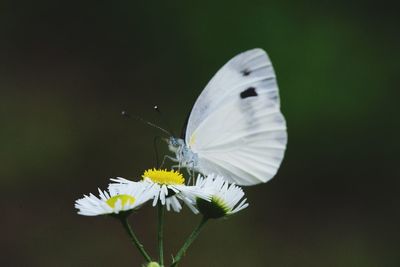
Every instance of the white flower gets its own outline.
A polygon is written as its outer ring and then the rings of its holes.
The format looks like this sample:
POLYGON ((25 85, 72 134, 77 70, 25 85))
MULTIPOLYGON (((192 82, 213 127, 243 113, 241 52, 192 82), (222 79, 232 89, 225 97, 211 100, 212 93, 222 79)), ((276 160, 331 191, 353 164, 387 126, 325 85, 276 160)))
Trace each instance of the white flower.
POLYGON ((86 194, 83 198, 76 200, 75 204, 75 208, 79 210, 77 214, 88 216, 93 216, 111 214, 118 214, 121 212, 125 212, 133 210, 138 208, 147 201, 153 197, 153 192, 148 190, 145 186, 140 184, 129 186, 122 186, 117 189, 119 190, 109 190, 109 192, 98 189, 99 193, 99 198, 91 193, 88 197, 86 194))
POLYGON ((139 182, 135 182, 119 177, 116 179, 110 179, 115 182, 109 186, 110 190, 114 190, 119 191, 119 186, 130 185, 140 183, 144 185, 147 189, 153 193, 153 207, 159 202, 163 205, 165 205, 168 211, 172 208, 175 212, 179 212, 182 208, 180 201, 181 199, 193 212, 197 212, 194 206, 194 200, 198 198, 204 199, 209 201, 211 195, 195 186, 188 186, 184 184, 185 181, 183 177, 179 172, 171 170, 172 171, 151 169, 145 171, 143 175, 143 180, 139 182))
POLYGON ((205 217, 212 218, 218 218, 228 216, 238 212, 248 207, 247 199, 245 197, 243 200, 244 194, 242 189, 238 186, 234 184, 230 184, 221 176, 217 176, 212 174, 204 178, 200 176, 197 179, 195 186, 202 189, 206 194, 210 194, 212 196, 211 201, 212 202, 204 201, 198 198, 196 202, 197 208, 205 217))

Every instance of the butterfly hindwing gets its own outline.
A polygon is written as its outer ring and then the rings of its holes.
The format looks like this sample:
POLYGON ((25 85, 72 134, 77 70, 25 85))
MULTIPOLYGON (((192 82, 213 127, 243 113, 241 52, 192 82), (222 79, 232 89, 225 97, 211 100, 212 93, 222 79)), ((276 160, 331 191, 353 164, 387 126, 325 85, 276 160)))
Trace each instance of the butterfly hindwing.
POLYGON ((199 159, 198 166, 199 171, 207 174, 214 172, 224 176, 227 179, 241 185, 250 185, 265 182, 274 176, 282 161, 287 142, 286 125, 284 118, 276 105, 262 95, 258 95, 243 99, 239 98, 228 103, 208 116, 202 124, 197 128, 193 134, 189 144, 190 148, 197 154, 199 159))

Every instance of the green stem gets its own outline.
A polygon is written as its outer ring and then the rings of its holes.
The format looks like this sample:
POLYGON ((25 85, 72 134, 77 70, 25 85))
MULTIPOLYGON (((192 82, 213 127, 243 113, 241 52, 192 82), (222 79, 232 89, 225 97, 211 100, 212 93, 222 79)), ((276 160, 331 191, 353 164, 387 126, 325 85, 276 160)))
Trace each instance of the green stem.
POLYGON ((124 228, 128 234, 133 244, 135 245, 146 260, 147 262, 151 262, 152 260, 151 258, 145 250, 143 245, 141 244, 136 236, 132 230, 128 222, 127 217, 121 217, 120 220, 124 228))
POLYGON ((163 237, 164 219, 165 211, 164 207, 160 201, 158 204, 158 240, 159 258, 160 266, 163 267, 164 265, 163 246, 163 237))
POLYGON ((182 258, 186 252, 186 251, 193 242, 197 237, 208 220, 208 218, 204 217, 203 217, 199 224, 193 231, 189 237, 187 239, 184 244, 178 252, 175 257, 171 266, 172 267, 173 267, 177 266, 179 262, 182 258))

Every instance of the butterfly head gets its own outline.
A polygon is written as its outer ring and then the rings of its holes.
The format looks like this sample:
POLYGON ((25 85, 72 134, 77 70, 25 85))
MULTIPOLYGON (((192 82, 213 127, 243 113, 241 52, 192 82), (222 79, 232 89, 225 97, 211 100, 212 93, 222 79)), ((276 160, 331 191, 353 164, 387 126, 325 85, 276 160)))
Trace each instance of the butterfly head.
POLYGON ((171 151, 176 153, 179 149, 185 146, 185 143, 183 139, 177 138, 173 136, 170 136, 169 139, 167 139, 168 146, 170 150, 171 151))
POLYGON ((194 152, 188 147, 183 139, 178 138, 171 136, 168 140, 168 145, 171 152, 175 153, 176 159, 182 167, 187 167, 192 169, 196 169, 197 167, 198 161, 198 157, 196 153, 194 152))

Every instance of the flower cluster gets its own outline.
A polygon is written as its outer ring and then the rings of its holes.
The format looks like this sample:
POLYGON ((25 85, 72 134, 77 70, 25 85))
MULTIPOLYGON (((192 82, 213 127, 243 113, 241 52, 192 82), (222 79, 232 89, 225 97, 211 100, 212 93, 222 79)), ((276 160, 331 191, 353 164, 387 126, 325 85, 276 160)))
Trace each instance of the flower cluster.
POLYGON ((87 216, 106 215, 127 215, 139 208, 148 201, 152 201, 152 206, 161 205, 166 206, 167 211, 172 210, 176 212, 180 212, 182 208, 182 202, 196 214, 200 213, 207 218, 219 218, 232 215, 248 206, 242 189, 234 184, 230 184, 221 176, 212 174, 205 177, 199 175, 194 185, 186 185, 185 180, 182 174, 176 171, 149 169, 144 172, 140 181, 133 181, 120 177, 111 179, 107 192, 99 189, 99 198, 92 194, 86 195, 82 198, 77 200, 74 207, 78 210, 78 214, 87 216))
POLYGON ((169 211, 181 212, 183 202, 194 214, 202 214, 202 220, 198 226, 187 239, 182 247, 173 258, 171 267, 177 266, 186 251, 198 235, 205 224, 210 219, 214 219, 227 217, 242 210, 248 206, 242 189, 234 184, 230 184, 221 176, 212 174, 207 176, 203 176, 199 175, 192 185, 186 184, 184 176, 180 172, 172 170, 150 169, 144 172, 141 178, 137 182, 120 177, 112 178, 107 190, 105 191, 98 189, 99 193, 98 197, 93 194, 86 195, 75 202, 75 207, 80 215, 88 216, 107 215, 119 219, 130 238, 132 242, 143 256, 146 261, 146 267, 164 267, 163 250, 163 241, 164 207, 169 211), (158 234, 159 256, 158 261, 154 261, 152 257, 148 254, 134 233, 128 221, 128 216, 148 202, 152 202, 152 206, 158 206, 158 234))

